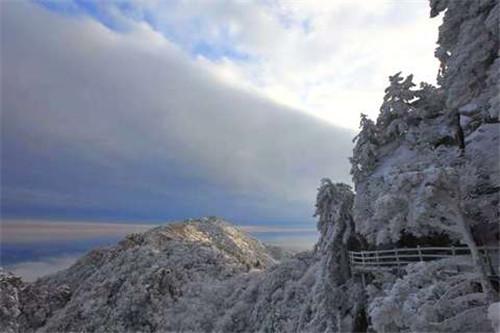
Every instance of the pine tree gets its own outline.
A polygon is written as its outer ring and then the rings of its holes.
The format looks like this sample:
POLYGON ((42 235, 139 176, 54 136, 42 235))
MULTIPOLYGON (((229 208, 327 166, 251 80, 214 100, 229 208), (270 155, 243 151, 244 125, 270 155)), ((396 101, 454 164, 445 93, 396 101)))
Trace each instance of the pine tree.
POLYGON ((414 110, 411 103, 416 97, 416 91, 411 89, 416 86, 412 81, 414 75, 410 75, 405 78, 401 77, 401 72, 399 72, 394 75, 389 77, 390 85, 385 90, 384 102, 380 108, 380 113, 377 119, 377 126, 381 133, 381 138, 384 143, 405 134, 408 128, 408 117, 414 110))
POLYGON ((353 227, 352 209, 354 198, 354 194, 349 185, 342 183, 333 183, 329 178, 323 178, 317 194, 316 205, 316 210, 314 216, 318 217, 318 230, 320 231, 321 237, 316 246, 314 251, 326 254, 332 257, 328 264, 331 265, 333 274, 332 277, 335 286, 345 283, 349 277, 349 266, 347 252, 347 242, 353 232, 354 226, 353 227))
POLYGON ((491 301, 495 300, 497 297, 487 276, 487 270, 471 231, 473 221, 470 218, 466 213, 464 203, 469 195, 467 183, 476 183, 477 179, 471 167, 462 159, 462 165, 458 165, 453 167, 444 167, 432 168, 427 171, 428 176, 423 183, 413 203, 414 217, 420 227, 447 233, 452 239, 456 239, 468 246, 472 256, 474 266, 481 279, 483 291, 491 301))
POLYGON ((492 80, 490 76, 498 76, 497 72, 488 70, 498 57, 499 39, 499 18, 500 6, 498 0, 483 0, 479 1, 461 0, 431 0, 431 17, 435 17, 441 12, 445 11, 442 24, 439 29, 438 47, 435 53, 441 64, 437 82, 446 90, 447 97, 446 102, 449 112, 457 112, 456 109, 467 104, 476 99, 485 106, 482 110, 478 108, 485 120, 491 117, 490 111, 491 105, 485 105, 488 101, 489 95, 498 94, 497 79, 492 80))
POLYGON ((353 155, 350 159, 351 165, 351 174, 355 182, 359 181, 362 177, 367 175, 375 167, 376 161, 376 153, 378 145, 379 145, 377 135, 377 128, 374 122, 368 118, 366 114, 361 114, 360 125, 360 132, 352 141, 356 143, 353 151, 353 155))

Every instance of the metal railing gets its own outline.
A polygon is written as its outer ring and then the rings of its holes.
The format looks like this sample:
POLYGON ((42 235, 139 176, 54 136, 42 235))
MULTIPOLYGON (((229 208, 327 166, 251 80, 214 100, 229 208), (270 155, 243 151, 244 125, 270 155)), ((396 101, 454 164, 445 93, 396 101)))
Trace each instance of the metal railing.
MULTIPOLYGON (((470 251, 468 247, 464 246, 454 247, 422 247, 418 246, 415 248, 398 248, 386 250, 360 251, 349 251, 349 258, 350 264, 353 271, 375 271, 399 269, 409 264, 424 261, 429 261, 459 256, 470 255, 470 251)), ((499 247, 483 246, 478 248, 480 252, 494 273, 498 276, 499 256, 499 247)))

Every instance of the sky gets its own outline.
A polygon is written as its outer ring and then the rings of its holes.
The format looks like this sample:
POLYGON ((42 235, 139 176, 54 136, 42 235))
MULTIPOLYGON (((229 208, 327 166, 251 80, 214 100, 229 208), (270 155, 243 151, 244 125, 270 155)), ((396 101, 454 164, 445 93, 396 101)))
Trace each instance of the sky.
POLYGON ((433 56, 439 20, 429 20, 428 1, 362 1, 354 0, 304 1, 166 1, 146 0, 124 1, 1 1, 1 198, 2 220, 33 219, 72 221, 150 223, 211 215, 221 216, 236 224, 287 227, 310 225, 313 221, 315 193, 321 178, 350 183, 349 159, 361 112, 376 117, 389 76, 399 71, 415 74, 416 81, 436 82, 437 62, 433 56))
MULTIPOLYGON (((13 221, 2 221, 1 230, 0 255, 0 267, 20 276, 26 281, 33 281, 38 277, 64 269, 72 265, 87 252, 98 247, 113 246, 130 233, 143 232, 159 225, 151 224, 143 224, 64 221, 22 219, 13 221)), ((268 244, 276 245, 293 252, 311 250, 318 237, 318 233, 313 226, 289 228, 280 226, 248 225, 239 225, 240 229, 248 233, 253 237, 268 244)))

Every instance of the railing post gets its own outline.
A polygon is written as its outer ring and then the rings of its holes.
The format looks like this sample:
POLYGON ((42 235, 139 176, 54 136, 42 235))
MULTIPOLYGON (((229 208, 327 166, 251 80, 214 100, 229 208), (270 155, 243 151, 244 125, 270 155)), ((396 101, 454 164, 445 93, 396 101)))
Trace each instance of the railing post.
POLYGON ((376 267, 379 268, 380 268, 379 260, 379 256, 378 251, 375 252, 376 258, 376 267))
POLYGON ((451 247, 452 251, 452 256, 455 257, 456 256, 455 247, 453 246, 451 247))
POLYGON ((418 246, 417 244, 417 248, 419 257, 419 261, 422 262, 423 260, 422 251, 419 244, 418 246))
POLYGON ((364 268, 365 264, 364 255, 364 251, 361 251, 361 255, 362 265, 364 268))
POLYGON ((399 259, 398 250, 396 247, 395 252, 396 259, 398 270, 400 266, 399 259))

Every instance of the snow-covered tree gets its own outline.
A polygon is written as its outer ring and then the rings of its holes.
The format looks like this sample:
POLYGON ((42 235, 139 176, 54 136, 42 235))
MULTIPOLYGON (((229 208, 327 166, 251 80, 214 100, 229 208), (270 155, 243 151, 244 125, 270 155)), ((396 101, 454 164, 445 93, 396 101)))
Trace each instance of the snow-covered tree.
POLYGON ((345 282, 349 276, 349 270, 347 256, 347 242, 353 231, 352 207, 354 196, 350 186, 342 183, 338 183, 334 184, 330 179, 323 178, 317 194, 315 216, 318 216, 318 229, 321 235, 316 247, 316 251, 331 256, 331 263, 335 266, 332 270, 336 271, 336 279, 338 284, 345 282))
POLYGON ((407 274, 392 284, 387 284, 387 276, 369 287, 370 300, 368 310, 373 329, 378 332, 487 332, 491 330, 489 322, 486 317, 489 302, 486 295, 480 291, 481 276, 474 272, 469 259, 465 257, 456 257, 430 262, 422 262, 410 265, 406 267, 407 274), (375 286, 380 284, 379 289, 375 286))
MULTIPOLYGON (((399 242, 403 232, 418 237, 446 234, 450 239, 468 246, 478 273, 483 277, 482 282, 483 290, 493 299, 495 295, 487 278, 485 263, 482 259, 472 232, 473 227, 494 217, 497 210, 491 200, 496 199, 489 196, 478 196, 477 194, 484 180, 484 171, 478 170, 473 162, 466 156, 462 156, 459 148, 443 147, 437 149, 429 148, 413 152, 402 149, 397 150, 399 154, 382 168, 371 174, 369 178, 358 185, 354 211, 356 222, 356 228, 371 244, 387 244, 399 242), (485 207, 478 213, 476 207, 485 207)), ((486 186, 490 186, 486 180, 486 186)))
POLYGON ((489 82, 489 76, 499 74, 488 70, 493 62, 498 59, 499 37, 499 17, 500 9, 498 0, 483 0, 479 1, 461 0, 431 0, 431 17, 437 16, 440 12, 444 12, 443 22, 439 29, 438 47, 435 53, 441 64, 437 82, 446 90, 448 111, 454 112, 462 106, 472 103, 469 108, 473 107, 486 118, 490 118, 490 110, 492 106, 488 104, 488 99, 494 94, 498 94, 498 87, 489 82))
POLYGON ((443 90, 425 82, 420 82, 419 89, 415 91, 415 96, 417 99, 412 105, 417 112, 419 117, 424 118, 434 118, 439 115, 444 113, 445 104, 443 98, 444 100, 443 90))
POLYGON ((474 170, 466 160, 459 158, 454 165, 442 165, 439 160, 441 156, 437 155, 433 161, 428 161, 428 167, 418 171, 399 172, 389 175, 385 179, 390 185, 389 189, 379 194, 373 203, 374 211, 370 217, 371 223, 374 227, 372 238, 378 244, 398 241, 403 231, 418 237, 436 234, 445 234, 451 239, 467 245, 471 252, 473 262, 477 272, 482 278, 483 291, 492 299, 496 298, 495 294, 487 277, 486 265, 479 252, 478 247, 472 233, 472 227, 476 222, 468 213, 466 206, 470 200, 471 187, 478 182, 474 170))
POLYGON ((354 180, 358 181, 364 176, 368 175, 371 170, 375 167, 376 161, 376 153, 378 145, 377 132, 377 128, 374 122, 370 119, 365 114, 361 114, 360 125, 360 133, 352 140, 355 142, 355 146, 353 150, 353 155, 350 159, 351 165, 351 174, 354 180))
POLYGON ((347 248, 348 242, 353 235, 354 229, 352 214, 354 195, 350 186, 342 183, 334 183, 329 179, 322 179, 317 195, 315 216, 318 216, 318 229, 320 233, 320 238, 314 249, 314 253, 319 259, 321 269, 318 273, 322 282, 314 292, 318 295, 317 300, 320 307, 331 309, 330 319, 323 321, 328 322, 333 320, 336 324, 329 327, 322 327, 321 331, 332 331, 336 332, 353 331, 353 324, 362 307, 363 295, 360 284, 351 279, 347 248))
POLYGON ((380 113, 377 119, 377 127, 380 129, 382 142, 386 142, 402 135, 408 130, 408 116, 415 110, 410 103, 416 98, 416 91, 412 89, 415 85, 412 81, 414 75, 410 75, 405 78, 401 77, 401 72, 399 72, 394 75, 389 77, 390 85, 385 90, 384 102, 380 108, 380 113))
POLYGON ((425 180, 418 191, 419 195, 412 201, 414 218, 421 227, 433 229, 439 232, 445 232, 453 238, 467 245, 471 253, 474 265, 481 279, 483 290, 492 301, 497 297, 488 279, 485 265, 471 231, 473 221, 466 213, 464 206, 464 202, 469 194, 467 190, 467 182, 476 181, 472 170, 465 165, 445 168, 432 168, 427 172, 427 176, 425 180))
POLYGON ((488 309, 488 319, 490 320, 494 333, 500 333, 500 302, 496 302, 496 303, 491 304, 488 309))
POLYGON ((335 227, 335 236, 341 236, 342 243, 346 243, 348 238, 351 234, 352 230, 352 205, 354 195, 350 186, 343 183, 333 183, 329 178, 323 178, 317 192, 316 207, 314 216, 318 217, 318 229, 323 236, 328 234, 327 230, 333 226, 335 227))

